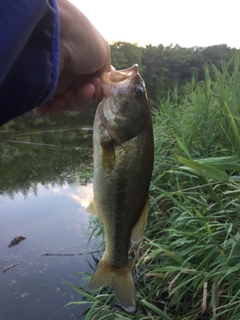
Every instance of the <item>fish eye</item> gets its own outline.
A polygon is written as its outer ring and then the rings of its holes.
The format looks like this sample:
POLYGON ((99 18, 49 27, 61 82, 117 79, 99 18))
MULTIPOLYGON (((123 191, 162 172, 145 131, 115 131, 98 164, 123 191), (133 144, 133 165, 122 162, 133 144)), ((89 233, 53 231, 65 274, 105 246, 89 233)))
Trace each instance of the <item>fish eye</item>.
POLYGON ((142 87, 138 85, 136 85, 135 88, 135 93, 138 94, 142 93, 144 91, 142 87))

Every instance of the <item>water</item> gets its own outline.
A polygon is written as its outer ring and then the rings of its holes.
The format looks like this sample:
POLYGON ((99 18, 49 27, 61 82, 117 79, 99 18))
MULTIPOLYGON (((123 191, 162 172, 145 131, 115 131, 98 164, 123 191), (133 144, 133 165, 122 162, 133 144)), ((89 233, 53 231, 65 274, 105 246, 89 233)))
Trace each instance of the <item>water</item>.
POLYGON ((92 197, 92 184, 81 185, 79 181, 79 172, 84 173, 92 169, 92 130, 88 128, 67 128, 51 130, 2 134, 0 140, 0 286, 0 320, 16 320, 27 319, 41 320, 84 319, 83 313, 88 306, 68 307, 63 308, 68 302, 81 300, 81 296, 68 285, 66 281, 70 282, 77 286, 83 284, 82 275, 77 272, 93 272, 90 266, 94 264, 92 255, 98 248, 96 239, 89 240, 89 233, 88 228, 91 217, 85 210, 92 197), (27 238, 15 246, 8 248, 9 243, 15 236, 23 236, 27 238), (6 268, 14 266, 5 272, 6 268), (46 255, 54 253, 59 255, 46 255))

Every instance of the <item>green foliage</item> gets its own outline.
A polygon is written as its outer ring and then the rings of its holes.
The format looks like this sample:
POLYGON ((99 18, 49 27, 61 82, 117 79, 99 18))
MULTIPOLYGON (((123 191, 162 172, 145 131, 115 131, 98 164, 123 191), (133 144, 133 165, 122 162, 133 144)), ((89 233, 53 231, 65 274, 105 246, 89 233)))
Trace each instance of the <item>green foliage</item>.
MULTIPOLYGON (((232 62, 235 66, 235 70, 230 70, 230 64, 223 64, 222 71, 211 65, 214 77, 210 76, 209 68, 205 68, 205 80, 197 83, 194 79, 187 85, 186 93, 179 96, 178 89, 168 93, 167 98, 162 102, 160 111, 156 109, 153 113, 155 140, 155 163, 150 192, 150 212, 144 239, 140 245, 131 247, 130 251, 135 263, 133 270, 138 296, 138 307, 135 315, 128 314, 120 309, 111 290, 104 288, 90 295, 80 288, 76 288, 86 299, 83 303, 91 303, 86 319, 140 319, 195 320, 199 319, 210 320, 236 320, 240 318, 240 265, 239 261, 240 243, 240 161, 239 146, 240 124, 239 107, 240 103, 239 90, 238 56, 232 62)), ((94 224, 94 232, 100 229, 94 224)))
POLYGON ((204 49, 203 53, 203 57, 206 62, 207 62, 208 66, 209 66, 213 63, 216 68, 221 69, 223 63, 227 61, 230 61, 232 57, 237 51, 235 48, 233 49, 229 47, 225 44, 221 44, 223 45, 216 45, 210 46, 204 49))
POLYGON ((133 44, 125 42, 116 42, 111 45, 111 53, 112 65, 117 69, 123 69, 128 68, 137 63, 138 64, 140 69, 140 73, 143 73, 142 60, 143 52, 143 48, 139 47, 135 44, 133 44))
POLYGON ((209 69, 205 73, 205 81, 198 83, 192 82, 189 86, 189 90, 177 104, 176 97, 172 96, 172 106, 169 99, 162 105, 161 112, 154 111, 155 145, 155 165, 152 182, 151 193, 151 203, 152 207, 143 247, 147 253, 140 258, 138 267, 143 265, 147 271, 145 280, 155 293, 155 298, 160 297, 167 306, 172 319, 238 319, 240 314, 239 297, 239 280, 240 276, 239 267, 240 195, 240 165, 239 142, 240 124, 239 109, 240 97, 237 89, 239 85, 238 57, 236 57, 234 72, 229 71, 229 65, 223 64, 221 72, 213 66, 214 79, 209 76, 209 69))

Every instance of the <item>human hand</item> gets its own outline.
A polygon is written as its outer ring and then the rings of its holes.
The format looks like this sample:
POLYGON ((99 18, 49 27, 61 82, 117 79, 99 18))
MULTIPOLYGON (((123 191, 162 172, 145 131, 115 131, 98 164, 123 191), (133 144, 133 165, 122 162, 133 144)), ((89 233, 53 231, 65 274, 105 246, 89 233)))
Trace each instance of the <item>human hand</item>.
POLYGON ((101 99, 102 93, 101 81, 97 74, 102 72, 111 70, 110 57, 110 49, 108 43, 86 17, 74 6, 69 2, 65 0, 57 0, 60 19, 60 66, 58 84, 50 100, 39 106, 34 109, 35 113, 41 116, 59 116, 64 110, 69 111, 74 111, 79 110, 94 101, 101 99))

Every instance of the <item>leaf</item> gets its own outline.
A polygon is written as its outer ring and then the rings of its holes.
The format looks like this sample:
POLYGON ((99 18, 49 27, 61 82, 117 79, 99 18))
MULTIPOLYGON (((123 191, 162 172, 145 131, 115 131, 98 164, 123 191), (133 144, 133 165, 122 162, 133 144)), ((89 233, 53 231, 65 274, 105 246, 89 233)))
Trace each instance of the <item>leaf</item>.
POLYGON ((155 306, 144 299, 142 299, 141 302, 147 307, 153 311, 158 315, 162 317, 163 320, 172 320, 172 318, 171 318, 163 311, 155 306))
POLYGON ((226 157, 214 157, 201 159, 195 160, 197 163, 210 165, 215 167, 220 168, 224 170, 240 170, 240 157, 238 156, 230 156, 226 157))
POLYGON ((193 208, 197 216, 200 218, 204 225, 206 229, 210 236, 212 236, 212 234, 211 230, 209 226, 202 215, 201 214, 196 208, 193 208))
POLYGON ((239 151, 240 149, 240 135, 233 116, 227 103, 225 101, 224 104, 231 122, 232 128, 235 138, 238 148, 239 151))
POLYGON ((207 178, 203 176, 199 176, 199 179, 204 186, 205 184, 205 189, 206 189, 211 199, 213 199, 221 208, 223 204, 220 198, 213 188, 212 185, 208 185, 208 180, 207 178))
POLYGON ((228 191, 226 191, 222 193, 226 196, 230 196, 231 198, 231 196, 235 197, 240 196, 240 189, 236 189, 238 190, 228 191))
POLYGON ((191 156, 189 151, 185 143, 174 133, 173 134, 175 137, 179 145, 189 158, 191 158, 191 156))
POLYGON ((180 156, 177 156, 176 159, 177 160, 186 165, 184 166, 182 166, 181 169, 187 170, 201 176, 205 177, 218 181, 227 181, 229 180, 229 176, 223 171, 218 169, 213 166, 206 164, 202 164, 197 162, 193 160, 190 160, 180 156))

